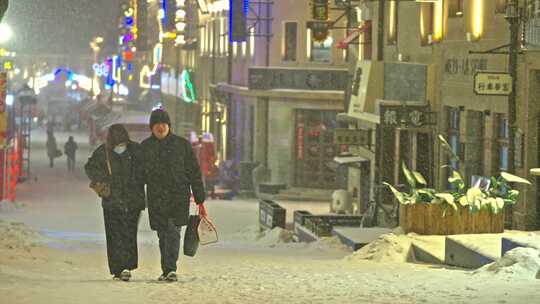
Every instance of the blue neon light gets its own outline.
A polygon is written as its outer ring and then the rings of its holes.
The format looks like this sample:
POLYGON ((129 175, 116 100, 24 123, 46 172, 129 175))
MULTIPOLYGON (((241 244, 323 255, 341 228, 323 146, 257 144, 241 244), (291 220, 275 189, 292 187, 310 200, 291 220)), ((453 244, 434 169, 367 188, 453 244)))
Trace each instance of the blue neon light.
MULTIPOLYGON (((246 22, 247 22, 247 18, 249 11, 249 0, 229 0, 229 40, 232 42, 243 42, 247 40, 247 37, 244 36, 243 39, 233 39, 233 34, 234 30, 233 26, 233 22, 235 7, 235 2, 239 1, 243 1, 243 10, 244 16, 246 19, 245 23, 246 22)), ((247 24, 246 25, 246 30, 247 28, 247 24)))
POLYGON ((167 23, 167 0, 161 0, 162 2, 162 8, 164 13, 163 16, 162 23, 165 27, 167 23))

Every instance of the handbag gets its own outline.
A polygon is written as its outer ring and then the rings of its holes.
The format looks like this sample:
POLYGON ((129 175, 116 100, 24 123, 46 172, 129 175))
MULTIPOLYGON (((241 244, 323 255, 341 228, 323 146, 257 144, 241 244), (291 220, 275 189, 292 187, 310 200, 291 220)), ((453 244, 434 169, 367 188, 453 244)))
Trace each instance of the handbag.
POLYGON ((184 255, 192 257, 195 256, 199 246, 200 240, 199 241, 198 229, 201 219, 200 214, 194 214, 189 216, 188 221, 187 227, 184 236, 184 242, 183 249, 184 255))
MULTIPOLYGON (((108 198, 111 194, 111 189, 110 185, 106 182, 101 182, 91 181, 89 187, 93 189, 99 197, 104 198, 108 198)), ((106 161, 108 172, 108 176, 112 175, 112 171, 110 163, 109 154, 107 147, 105 149, 106 157, 106 161)))

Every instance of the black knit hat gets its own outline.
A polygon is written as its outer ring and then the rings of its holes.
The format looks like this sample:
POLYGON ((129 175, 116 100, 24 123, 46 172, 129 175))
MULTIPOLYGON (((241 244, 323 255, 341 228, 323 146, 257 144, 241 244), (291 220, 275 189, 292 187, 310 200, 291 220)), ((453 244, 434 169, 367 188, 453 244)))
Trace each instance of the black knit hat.
POLYGON ((109 127, 107 137, 107 142, 108 146, 112 148, 119 144, 123 143, 127 143, 129 140, 129 136, 128 132, 125 127, 121 124, 114 124, 109 127))
POLYGON ((159 109, 156 110, 152 111, 149 124, 150 130, 156 124, 161 123, 165 123, 169 125, 169 128, 171 124, 170 119, 168 114, 165 110, 159 109))

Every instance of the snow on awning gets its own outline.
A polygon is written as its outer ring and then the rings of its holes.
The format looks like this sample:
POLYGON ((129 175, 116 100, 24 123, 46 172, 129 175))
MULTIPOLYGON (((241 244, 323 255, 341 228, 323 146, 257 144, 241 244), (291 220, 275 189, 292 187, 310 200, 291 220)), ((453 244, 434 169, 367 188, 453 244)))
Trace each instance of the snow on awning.
POLYGON ((339 164, 348 164, 362 162, 366 162, 370 160, 360 156, 336 156, 333 160, 339 164))

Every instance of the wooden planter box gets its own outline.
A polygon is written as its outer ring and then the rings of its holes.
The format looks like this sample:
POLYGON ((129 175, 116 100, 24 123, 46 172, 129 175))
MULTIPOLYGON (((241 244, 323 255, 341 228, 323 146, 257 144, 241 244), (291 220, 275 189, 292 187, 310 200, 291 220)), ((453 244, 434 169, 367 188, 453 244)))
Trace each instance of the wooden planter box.
POLYGON ((457 212, 448 206, 445 217, 443 217, 444 210, 442 206, 429 204, 415 204, 413 205, 400 205, 400 213, 399 224, 405 233, 413 232, 418 234, 427 235, 441 235, 464 234, 495 233, 500 233, 504 232, 504 212, 500 212, 494 216, 489 210, 483 209, 477 213, 471 214, 467 208, 460 206, 457 212))

